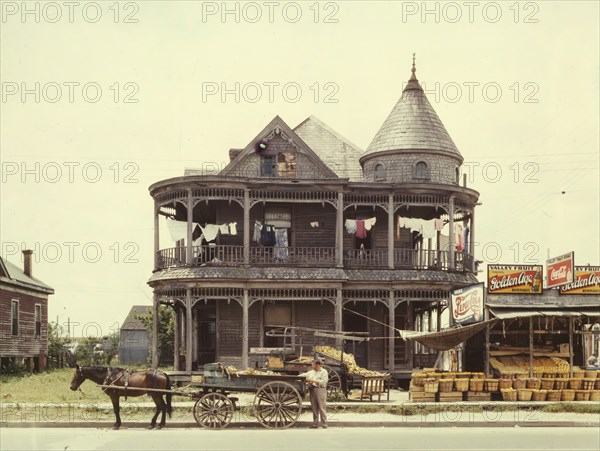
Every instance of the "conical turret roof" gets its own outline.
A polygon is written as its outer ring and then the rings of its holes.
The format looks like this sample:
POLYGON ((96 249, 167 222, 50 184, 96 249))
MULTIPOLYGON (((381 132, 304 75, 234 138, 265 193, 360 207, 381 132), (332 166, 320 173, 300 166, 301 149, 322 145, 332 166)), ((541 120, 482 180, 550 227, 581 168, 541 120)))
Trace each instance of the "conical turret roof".
POLYGON ((390 151, 410 151, 429 150, 446 152, 462 159, 460 153, 426 96, 415 75, 415 66, 413 60, 412 76, 403 91, 402 95, 368 147, 362 158, 375 153, 390 151))

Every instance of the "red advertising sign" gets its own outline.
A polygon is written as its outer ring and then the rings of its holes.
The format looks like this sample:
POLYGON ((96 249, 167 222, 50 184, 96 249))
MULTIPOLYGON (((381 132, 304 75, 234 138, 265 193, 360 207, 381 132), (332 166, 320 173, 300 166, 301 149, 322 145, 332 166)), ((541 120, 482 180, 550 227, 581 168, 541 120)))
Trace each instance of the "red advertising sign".
POLYGON ((557 287, 561 285, 573 282, 574 278, 574 252, 569 253, 547 260, 546 269, 546 288, 552 288, 557 287))
POLYGON ((501 294, 542 294, 542 282, 543 266, 539 265, 488 265, 488 280, 487 278, 488 293, 501 294))
POLYGON ((593 295, 600 296, 600 267, 584 266, 575 266, 575 281, 560 286, 560 294, 571 295, 571 294, 586 295, 593 295))
POLYGON ((451 312, 453 324, 467 324, 483 321, 484 295, 484 284, 481 283, 452 291, 451 296, 451 312))

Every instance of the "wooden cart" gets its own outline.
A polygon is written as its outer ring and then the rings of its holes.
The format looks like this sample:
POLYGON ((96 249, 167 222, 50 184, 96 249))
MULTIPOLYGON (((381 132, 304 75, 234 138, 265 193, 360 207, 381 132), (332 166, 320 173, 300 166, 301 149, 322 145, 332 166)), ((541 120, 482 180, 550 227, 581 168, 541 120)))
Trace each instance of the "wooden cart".
POLYGON ((299 376, 285 375, 237 374, 229 374, 224 366, 220 363, 204 364, 204 374, 202 382, 194 385, 202 390, 193 397, 198 398, 193 408, 193 414, 196 421, 201 427, 209 429, 221 429, 227 427, 231 421, 236 410, 236 398, 229 396, 230 392, 255 392, 253 411, 259 423, 265 427, 278 429, 287 428, 296 423, 302 411, 302 400, 306 391, 305 377, 299 376))

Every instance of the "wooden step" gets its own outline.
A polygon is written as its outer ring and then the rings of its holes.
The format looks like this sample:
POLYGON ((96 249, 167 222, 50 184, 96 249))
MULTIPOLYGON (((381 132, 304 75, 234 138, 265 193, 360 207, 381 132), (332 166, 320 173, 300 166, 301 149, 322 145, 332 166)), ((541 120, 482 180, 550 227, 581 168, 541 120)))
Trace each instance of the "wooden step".
POLYGON ((443 392, 437 393, 436 400, 438 402, 456 402, 463 401, 463 392, 460 392, 454 391, 452 392, 443 392))

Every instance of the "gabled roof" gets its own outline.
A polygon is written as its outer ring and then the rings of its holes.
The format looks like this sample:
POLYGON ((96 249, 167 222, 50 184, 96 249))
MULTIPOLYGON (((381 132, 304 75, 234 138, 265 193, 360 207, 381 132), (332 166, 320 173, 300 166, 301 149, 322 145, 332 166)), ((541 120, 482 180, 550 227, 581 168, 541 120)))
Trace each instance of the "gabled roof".
POLYGON ((324 123, 314 116, 311 116, 294 128, 298 136, 302 138, 329 168, 333 170, 339 177, 357 180, 362 179, 359 159, 363 152, 363 150, 333 130, 324 123))
POLYGON ((412 75, 400 98, 370 144, 362 157, 379 152, 392 151, 410 151, 429 150, 445 152, 462 160, 462 156, 436 113, 428 100, 415 75, 415 68, 413 63, 412 75))
POLYGON ((297 135, 295 131, 290 128, 278 115, 225 167, 220 174, 225 175, 234 171, 237 165, 245 158, 256 151, 256 146, 262 141, 267 141, 276 135, 284 136, 288 140, 295 146, 317 166, 321 167, 324 174, 331 178, 338 178, 335 172, 328 168, 315 152, 303 141, 301 137, 297 135))
POLYGON ((0 282, 21 287, 22 288, 38 291, 48 294, 54 294, 54 289, 38 279, 34 277, 27 276, 22 269, 8 261, 1 258, 0 256, 0 282))
POLYGON ((152 307, 147 305, 134 305, 131 309, 123 323, 120 330, 146 330, 144 324, 136 317, 144 315, 151 314, 152 307))

